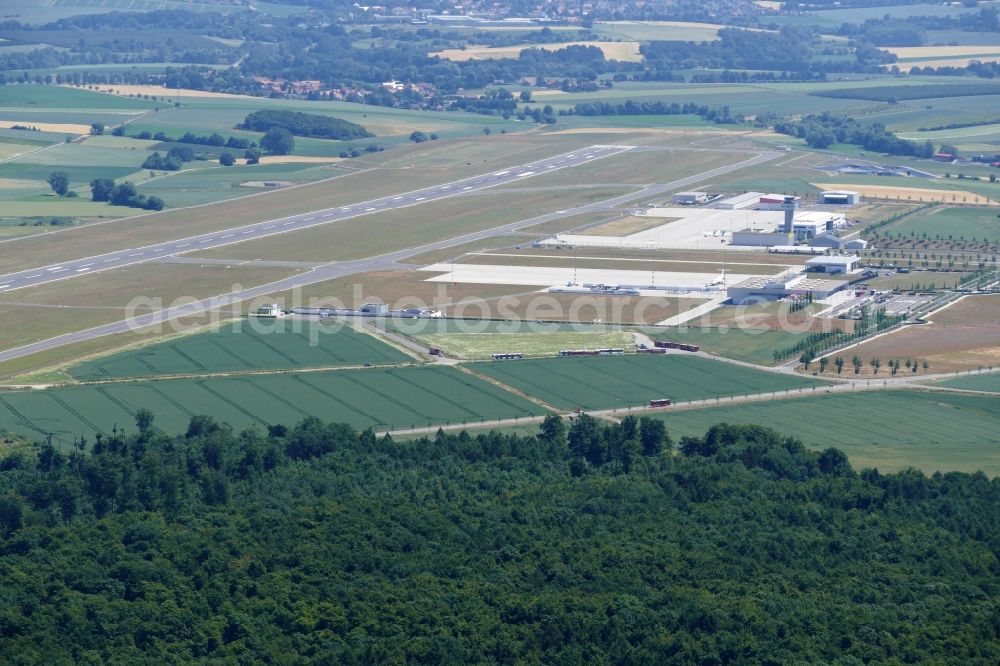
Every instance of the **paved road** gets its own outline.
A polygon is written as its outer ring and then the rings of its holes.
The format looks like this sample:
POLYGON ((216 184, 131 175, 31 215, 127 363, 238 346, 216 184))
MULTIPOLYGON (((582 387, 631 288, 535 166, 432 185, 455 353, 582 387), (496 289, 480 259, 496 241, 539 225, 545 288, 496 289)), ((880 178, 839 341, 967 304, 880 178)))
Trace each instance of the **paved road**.
MULTIPOLYGON (((647 186, 635 192, 598 202, 451 238, 364 259, 323 265, 308 272, 271 283, 228 293, 81 331, 64 334, 45 340, 0 352, 0 363, 55 348, 96 338, 159 325, 169 321, 229 306, 244 301, 356 274, 391 269, 410 256, 480 240, 544 222, 589 212, 608 210, 621 205, 692 185, 726 173, 765 162, 783 154, 778 152, 764 152, 742 161, 696 174, 668 183, 647 186)), ((578 159, 586 161, 597 159, 597 153, 587 149, 543 160, 542 165, 557 160, 578 159)), ((496 176, 504 180, 492 183, 511 182, 505 173, 499 172, 470 179, 475 180, 496 176)), ((515 179, 525 177, 526 166, 511 170, 517 173, 515 179)), ((438 186, 427 190, 438 190, 439 197, 452 196, 438 186)), ((628 148, 609 147, 613 155, 628 148)), ((165 253, 155 253, 148 261, 158 260, 165 253)), ((268 222, 249 226, 255 228, 273 224, 268 222)), ((427 198, 425 194, 409 193, 414 197, 427 198)), ((207 236, 224 235, 231 232, 218 232, 207 236)), ((371 206, 356 203, 353 208, 371 206)), ((173 241, 169 246, 186 241, 173 241)), ((313 217, 314 212, 303 217, 313 217)))
POLYGON ((103 254, 0 276, 0 293, 26 288, 88 274, 156 260, 174 254, 205 250, 304 229, 355 217, 392 210, 516 182, 531 176, 576 166, 631 150, 633 146, 611 145, 596 145, 523 165, 396 195, 383 197, 360 203, 311 212, 132 249, 103 254))

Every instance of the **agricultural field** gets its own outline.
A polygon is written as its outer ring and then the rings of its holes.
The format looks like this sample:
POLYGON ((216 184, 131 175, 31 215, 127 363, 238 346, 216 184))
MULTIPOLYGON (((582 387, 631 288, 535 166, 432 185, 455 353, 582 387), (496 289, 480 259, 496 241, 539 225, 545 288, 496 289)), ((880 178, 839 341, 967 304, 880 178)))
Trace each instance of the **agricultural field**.
MULTIPOLYGON (((101 13, 112 11, 126 11, 183 10, 195 12, 224 12, 239 11, 244 8, 240 5, 232 5, 210 2, 193 2, 187 0, 5 0, 4 9, 19 21, 36 24, 48 22, 77 15, 101 13)), ((302 11, 300 6, 286 4, 280 2, 257 2, 254 7, 263 14, 271 16, 285 16, 302 11)))
POLYGON ((359 430, 371 426, 379 429, 406 428, 417 425, 457 423, 534 416, 544 411, 529 401, 456 369, 443 367, 347 370, 187 380, 165 380, 68 387, 36 391, 0 391, 0 429, 36 439, 52 434, 54 441, 66 445, 82 435, 92 441, 95 433, 110 433, 114 427, 130 427, 136 409, 147 408, 156 415, 155 425, 167 433, 184 432, 192 415, 209 415, 240 430, 249 426, 291 425, 310 415, 332 422, 348 423, 359 430))
POLYGON ((459 49, 449 49, 427 54, 449 60, 459 62, 471 60, 517 58, 522 50, 530 48, 536 48, 550 51, 563 49, 572 46, 594 47, 602 49, 605 59, 633 62, 640 62, 643 58, 639 51, 639 41, 617 41, 613 42, 595 41, 575 41, 549 44, 529 44, 499 47, 477 46, 471 46, 459 49))
POLYGON ((258 320, 251 318, 232 323, 216 331, 192 334, 86 361, 67 370, 69 376, 81 381, 167 375, 232 373, 315 367, 356 366, 366 364, 381 365, 413 361, 411 357, 382 342, 373 336, 336 322, 311 322, 298 319, 258 320))
POLYGON ((599 21, 594 23, 593 32, 617 39, 630 39, 638 41, 713 41, 717 39, 719 30, 727 26, 718 24, 691 22, 665 21, 621 21, 599 21))
POLYGON ((866 7, 856 6, 845 8, 816 10, 785 16, 768 16, 765 20, 768 24, 781 25, 812 25, 835 28, 846 22, 861 23, 869 19, 881 19, 885 14, 899 19, 914 16, 954 16, 975 11, 960 5, 922 3, 920 4, 866 7))
POLYGON ((1000 295, 978 295, 965 297, 951 305, 928 316, 929 324, 908 327, 864 343, 858 347, 847 350, 844 354, 845 358, 857 352, 866 363, 864 371, 870 375, 872 371, 868 363, 871 358, 879 358, 883 364, 883 375, 889 372, 886 364, 889 359, 912 359, 929 362, 929 369, 921 372, 942 373, 1000 365, 1000 295))
POLYGON ((983 374, 972 375, 940 382, 934 384, 943 387, 977 391, 994 392, 1000 394, 1000 373, 983 374))
POLYGON ((918 211, 901 219, 886 229, 888 233, 920 237, 949 239, 1000 239, 1000 212, 995 208, 971 208, 940 206, 918 211))
POLYGON ((751 369, 731 364, 678 353, 665 355, 633 355, 601 357, 583 357, 512 361, 471 365, 472 369, 562 409, 608 409, 644 405, 651 399, 668 398, 677 401, 708 399, 725 396, 817 387, 821 384, 812 380, 751 369))
MULTIPOLYGON (((245 184, 272 180, 287 184, 321 181, 344 171, 329 168, 342 151, 376 144, 389 149, 402 145, 410 153, 408 135, 417 130, 447 138, 482 134, 483 129, 514 131, 526 129, 525 125, 474 114, 443 114, 339 103, 280 100, 233 95, 183 94, 179 91, 149 86, 110 86, 115 94, 65 86, 21 85, 4 87, 0 100, 0 128, 16 124, 37 127, 43 132, 1 129, 4 146, 0 151, 0 179, 9 185, 0 189, 0 199, 7 201, 2 216, 9 219, 60 216, 83 222, 95 218, 129 214, 127 209, 110 210, 108 205, 90 205, 88 183, 95 177, 132 180, 141 194, 161 196, 170 208, 185 207, 226 200, 260 191, 245 184), (163 153, 184 144, 133 139, 140 131, 163 132, 176 139, 188 131, 200 136, 212 133, 258 141, 262 133, 234 129, 249 112, 261 109, 296 110, 358 121, 375 134, 374 138, 355 141, 336 141, 297 137, 294 156, 266 158, 260 166, 219 167, 216 160, 222 149, 203 145, 187 146, 208 161, 188 161, 181 172, 145 172, 139 166, 155 149, 163 153), (45 180, 57 168, 66 172, 79 199, 53 202, 45 180), (126 137, 89 136, 90 123, 104 123, 107 132, 127 121, 126 137), (72 143, 64 143, 64 137, 84 135, 72 143)), ((366 152, 364 157, 350 161, 350 170, 372 168, 374 155, 366 152)))
POLYGON ((963 67, 973 60, 984 62, 997 62, 1000 58, 1000 45, 958 45, 954 46, 884 47, 899 58, 898 67, 904 72, 915 66, 924 67, 963 67))
POLYGON ((819 450, 834 446, 846 453, 855 468, 875 467, 884 472, 916 467, 929 474, 938 471, 982 471, 992 477, 1000 475, 1000 398, 919 391, 872 391, 739 404, 662 413, 658 414, 675 441, 684 435, 701 436, 710 427, 719 423, 764 425, 801 440, 806 446, 819 450))

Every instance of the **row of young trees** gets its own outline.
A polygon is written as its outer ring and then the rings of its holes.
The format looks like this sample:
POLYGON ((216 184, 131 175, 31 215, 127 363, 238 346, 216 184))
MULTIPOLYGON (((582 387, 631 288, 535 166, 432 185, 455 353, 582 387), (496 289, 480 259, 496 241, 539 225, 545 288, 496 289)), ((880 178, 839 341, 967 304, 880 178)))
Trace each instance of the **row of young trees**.
MULTIPOLYGON (((916 360, 909 359, 901 360, 897 358, 889 358, 886 363, 894 377, 904 365, 907 370, 915 374, 921 366, 925 371, 929 369, 930 365, 926 360, 921 363, 916 360)), ((818 364, 820 373, 825 373, 832 364, 837 374, 841 374, 846 364, 845 359, 839 355, 832 359, 828 356, 820 357, 818 364)), ((816 361, 816 354, 811 350, 806 350, 799 359, 808 371, 812 363, 816 361)), ((855 354, 850 361, 855 375, 859 374, 865 366, 865 362, 860 355, 855 354)), ((881 358, 873 357, 868 361, 868 365, 873 369, 873 374, 877 375, 883 364, 881 358)))
POLYGON ((873 308, 862 306, 859 320, 855 324, 852 331, 836 330, 806 333, 793 344, 787 347, 773 350, 772 357, 776 363, 797 356, 803 364, 805 358, 816 359, 823 350, 856 342, 897 325, 906 320, 907 314, 889 315, 884 308, 873 308))

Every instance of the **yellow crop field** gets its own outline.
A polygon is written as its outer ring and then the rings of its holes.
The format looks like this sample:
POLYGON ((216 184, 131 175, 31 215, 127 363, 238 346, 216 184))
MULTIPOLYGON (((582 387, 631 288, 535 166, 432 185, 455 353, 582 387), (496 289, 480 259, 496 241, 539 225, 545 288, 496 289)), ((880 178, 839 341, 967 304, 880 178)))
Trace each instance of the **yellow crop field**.
POLYGON ((538 48, 551 51, 565 48, 572 45, 585 46, 592 46, 600 48, 608 60, 632 61, 637 62, 643 60, 639 50, 639 42, 632 41, 622 42, 578 41, 552 44, 532 44, 493 48, 486 46, 474 46, 463 49, 448 49, 429 54, 458 62, 463 61, 482 59, 488 59, 517 58, 522 50, 529 48, 538 48))
POLYGON ((177 89, 154 85, 109 84, 100 86, 99 92, 121 95, 146 95, 170 98, 177 96, 240 99, 256 99, 249 96, 190 89, 177 89))
POLYGON ((824 183, 820 184, 812 183, 821 189, 841 189, 857 191, 866 197, 882 199, 931 202, 960 203, 983 205, 997 205, 998 201, 970 192, 962 190, 952 190, 873 185, 824 183))
POLYGON ((888 47, 884 49, 895 54, 900 60, 896 65, 903 71, 908 71, 914 67, 965 67, 972 61, 989 62, 1000 62, 1000 46, 980 45, 961 45, 957 46, 888 47))
POLYGON ((1000 55, 987 55, 989 56, 965 57, 960 57, 930 60, 922 60, 896 63, 896 66, 902 71, 908 72, 915 67, 967 67, 972 61, 987 62, 1000 62, 1000 55))
POLYGON ((61 132, 73 134, 88 134, 91 128, 89 124, 58 123, 38 122, 20 120, 16 121, 0 120, 0 128, 8 129, 17 126, 23 126, 35 128, 41 131, 52 132, 61 132))
POLYGON ((958 46, 931 46, 909 47, 882 47, 886 50, 905 60, 917 59, 944 58, 967 56, 1000 56, 1000 47, 985 45, 962 45, 958 46))

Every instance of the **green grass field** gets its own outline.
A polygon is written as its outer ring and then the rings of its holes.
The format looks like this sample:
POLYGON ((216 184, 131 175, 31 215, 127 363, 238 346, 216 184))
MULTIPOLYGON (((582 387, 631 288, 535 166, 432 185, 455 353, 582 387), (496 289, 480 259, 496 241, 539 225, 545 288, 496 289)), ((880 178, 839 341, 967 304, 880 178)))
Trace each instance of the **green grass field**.
POLYGON ((552 356, 565 349, 623 348, 630 351, 634 348, 634 336, 628 331, 609 329, 577 332, 567 331, 510 333, 457 333, 424 335, 416 338, 430 346, 440 347, 448 356, 464 359, 489 359, 493 353, 519 353, 529 356, 552 356))
POLYGON ((412 361, 411 357, 383 343, 371 335, 334 323, 307 322, 300 320, 250 320, 238 320, 214 332, 198 333, 84 362, 67 370, 69 375, 82 381, 129 377, 147 377, 160 375, 221 373, 347 365, 386 364, 412 361))
POLYGON ((940 386, 951 388, 965 389, 970 390, 995 392, 1000 393, 1000 374, 983 374, 981 375, 972 375, 955 379, 940 382, 940 386))
POLYGON ((608 409, 647 404, 650 399, 668 398, 681 401, 802 388, 822 384, 805 378, 774 374, 692 356, 672 355, 636 355, 609 357, 585 357, 511 361, 471 365, 472 370, 491 376, 508 385, 563 409, 608 409))
POLYGON ((915 466, 929 473, 936 471, 983 471, 991 476, 1000 475, 1000 398, 943 393, 880 391, 854 394, 835 394, 665 413, 661 416, 674 440, 684 435, 701 436, 710 426, 721 423, 764 425, 800 439, 809 447, 819 449, 834 446, 848 454, 855 468, 874 467, 887 472, 915 466))
POLYGON ((713 328, 692 328, 652 329, 646 331, 652 338, 698 345, 704 351, 726 357, 755 363, 768 364, 773 363, 773 351, 793 346, 803 334, 787 331, 763 329, 713 328))
POLYGON ((930 239, 952 237, 956 240, 960 238, 996 239, 1000 238, 1000 211, 994 208, 979 207, 969 208, 940 206, 919 211, 905 217, 887 229, 887 233, 909 236, 912 232, 921 238, 925 233, 930 239))
POLYGON ((113 427, 132 429, 134 411, 145 407, 156 415, 155 425, 166 433, 183 433, 192 415, 211 415, 220 422, 228 423, 238 430, 253 425, 293 424, 310 414, 326 421, 348 423, 357 428, 406 428, 431 424, 477 423, 483 420, 532 416, 543 412, 539 407, 526 400, 455 369, 437 366, 424 368, 368 369, 186 380, 165 380, 68 387, 40 391, 0 392, 0 428, 35 440, 50 435, 63 446, 82 434, 92 441, 95 433, 110 433, 113 427))

